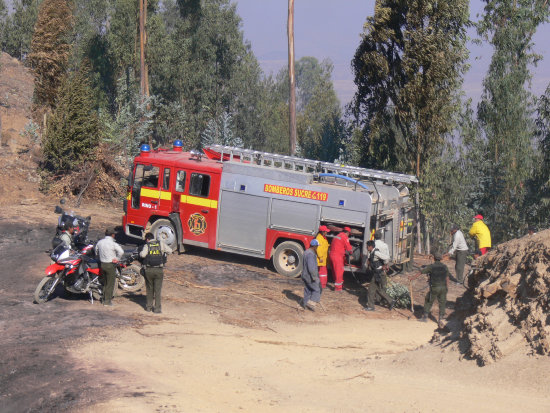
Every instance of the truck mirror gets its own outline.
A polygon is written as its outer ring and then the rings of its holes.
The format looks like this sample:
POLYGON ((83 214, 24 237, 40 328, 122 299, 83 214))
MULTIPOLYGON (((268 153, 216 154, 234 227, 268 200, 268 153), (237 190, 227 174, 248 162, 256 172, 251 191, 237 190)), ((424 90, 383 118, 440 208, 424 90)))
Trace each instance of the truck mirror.
POLYGON ((54 210, 55 213, 60 214, 64 211, 60 208, 62 207, 56 206, 54 210))
POLYGON ((60 204, 64 205, 66 201, 63 197, 60 201, 60 204))

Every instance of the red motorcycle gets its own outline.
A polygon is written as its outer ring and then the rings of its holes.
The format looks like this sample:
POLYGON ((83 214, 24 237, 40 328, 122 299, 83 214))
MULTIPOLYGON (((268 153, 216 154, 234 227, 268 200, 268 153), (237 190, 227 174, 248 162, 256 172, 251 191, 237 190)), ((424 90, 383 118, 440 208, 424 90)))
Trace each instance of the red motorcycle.
MULTIPOLYGON (((92 258, 93 252, 93 244, 86 245, 80 252, 72 250, 64 244, 60 244, 51 252, 50 257, 54 263, 47 267, 45 271, 46 275, 39 283, 34 294, 34 300, 38 305, 47 301, 53 296, 57 286, 62 285, 67 292, 75 294, 89 294, 92 304, 94 299, 99 300, 103 297, 104 281, 97 261, 92 258)), ((130 254, 126 254, 117 266, 117 277, 115 281, 114 292, 116 293, 119 283, 122 289, 128 291, 136 291, 143 287, 144 281, 136 265, 129 264, 137 258, 136 252, 130 254)))

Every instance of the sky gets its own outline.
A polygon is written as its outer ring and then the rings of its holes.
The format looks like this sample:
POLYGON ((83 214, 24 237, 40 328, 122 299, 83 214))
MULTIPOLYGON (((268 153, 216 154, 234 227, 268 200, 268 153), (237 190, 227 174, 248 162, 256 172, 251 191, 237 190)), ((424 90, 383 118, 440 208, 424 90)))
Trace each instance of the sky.
MULTIPOLYGON (((295 51, 296 59, 306 56, 313 56, 321 60, 329 58, 334 66, 333 81, 338 97, 343 105, 347 104, 352 98, 355 91, 351 69, 351 61, 358 46, 366 17, 374 14, 374 0, 295 0, 295 51)), ((288 51, 286 26, 288 13, 288 0, 235 0, 237 11, 242 19, 242 27, 245 38, 252 44, 252 49, 265 73, 277 73, 287 62, 288 51)), ((471 98, 474 103, 479 102, 482 92, 482 81, 487 71, 491 55, 491 47, 487 45, 478 46, 469 41, 468 46, 470 53, 470 70, 465 76, 463 88, 467 97, 471 98)), ((550 40, 550 24, 539 27, 534 39, 534 51, 544 58, 533 71, 532 92, 536 95, 541 95, 550 82, 550 40)), ((470 0, 470 16, 475 22, 483 10, 483 2, 479 0, 470 0)), ((476 37, 473 29, 469 31, 470 37, 476 37)))

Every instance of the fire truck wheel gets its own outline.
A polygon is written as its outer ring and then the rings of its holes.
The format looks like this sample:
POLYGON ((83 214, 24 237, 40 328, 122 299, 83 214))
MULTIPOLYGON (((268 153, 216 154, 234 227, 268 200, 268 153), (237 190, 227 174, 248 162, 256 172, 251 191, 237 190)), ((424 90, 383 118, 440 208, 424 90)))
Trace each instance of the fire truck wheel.
POLYGON ((173 225, 169 220, 165 219, 159 219, 153 223, 151 227, 150 232, 154 235, 155 239, 164 241, 165 244, 173 250, 177 250, 177 237, 175 229, 173 225))
POLYGON ((303 263, 302 259, 304 251, 301 245, 296 242, 290 241, 285 241, 278 245, 273 256, 273 263, 276 270, 279 274, 289 277, 297 277, 301 274, 303 263))

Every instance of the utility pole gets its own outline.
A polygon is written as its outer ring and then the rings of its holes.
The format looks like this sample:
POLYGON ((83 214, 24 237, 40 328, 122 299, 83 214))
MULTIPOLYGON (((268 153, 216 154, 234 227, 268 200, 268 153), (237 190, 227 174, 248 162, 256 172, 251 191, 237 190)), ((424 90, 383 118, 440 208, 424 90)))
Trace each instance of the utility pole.
MULTIPOLYGON (((148 64, 147 66, 145 52, 147 41, 146 31, 147 9, 147 0, 139 0, 139 9, 140 13, 139 17, 140 39, 140 90, 142 102, 149 97, 148 64)), ((149 136, 149 144, 152 145, 152 136, 149 136)))
POLYGON ((292 156, 296 154, 296 100, 295 91, 294 50, 294 0, 288 0, 288 21, 287 25, 288 37, 288 55, 289 89, 289 130, 290 146, 289 151, 292 156))

